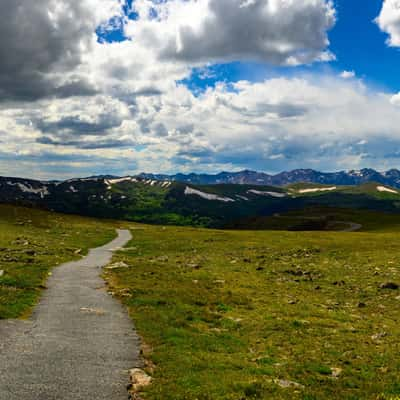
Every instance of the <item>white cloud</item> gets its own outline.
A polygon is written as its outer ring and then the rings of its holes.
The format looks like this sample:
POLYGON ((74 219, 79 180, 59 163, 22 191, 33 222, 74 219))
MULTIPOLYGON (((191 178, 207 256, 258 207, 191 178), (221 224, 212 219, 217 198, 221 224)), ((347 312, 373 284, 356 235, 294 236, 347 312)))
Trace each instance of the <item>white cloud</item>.
MULTIPOLYGON (((386 160, 397 160, 398 156, 392 151, 400 145, 400 115, 397 107, 393 105, 392 95, 372 91, 358 81, 330 77, 320 78, 305 77, 272 79, 257 83, 242 81, 232 85, 220 84, 196 98, 185 86, 171 86, 158 96, 138 96, 133 111, 125 102, 109 96, 97 96, 88 101, 87 97, 67 100, 44 101, 35 108, 0 111, 0 125, 7 134, 7 144, 1 148, 8 154, 18 154, 19 159, 38 168, 39 159, 44 171, 52 171, 51 176, 60 176, 60 172, 55 166, 64 162, 77 168, 63 170, 63 176, 76 174, 76 170, 97 172, 110 168, 113 172, 122 174, 145 171, 173 171, 235 169, 242 167, 277 170, 300 166, 328 169, 357 168, 361 166, 379 166, 386 160)), ((3 161, 0 154, 0 166, 9 161, 3 161)))
POLYGON ((356 75, 354 71, 348 71, 347 70, 343 71, 340 75, 343 79, 351 79, 355 77, 356 75))
POLYGON ((250 1, 240 0, 173 0, 155 3, 150 0, 136 0, 134 5, 139 15, 138 20, 132 21, 126 26, 126 34, 147 47, 154 49, 161 59, 178 61, 191 64, 210 62, 220 62, 236 60, 260 60, 279 65, 293 65, 330 60, 334 56, 326 50, 329 44, 327 33, 334 25, 336 18, 333 3, 329 0, 254 0, 250 1))
POLYGON ((387 41, 388 45, 395 47, 400 47, 400 0, 384 0, 381 11, 379 15, 376 19, 376 23, 377 23, 381 30, 389 35, 389 37, 387 41))
MULTIPOLYGON (((29 83, 32 103, 20 102, 0 106, 0 169, 13 174, 47 177, 64 177, 105 172, 124 175, 144 171, 166 172, 173 171, 235 169, 243 167, 274 170, 308 166, 323 169, 356 168, 360 166, 380 166, 384 160, 398 159, 392 149, 400 146, 400 95, 376 92, 355 79, 354 71, 345 71, 339 76, 323 76, 271 79, 258 83, 243 81, 234 84, 221 83, 196 96, 177 82, 189 76, 195 66, 206 76, 213 61, 257 60, 278 65, 294 65, 332 59, 327 34, 335 21, 333 2, 322 0, 174 0, 156 3, 148 0, 135 0, 134 5, 139 15, 137 20, 123 20, 128 40, 120 43, 98 43, 93 30, 100 24, 105 31, 112 29, 110 17, 121 14, 121 0, 75 0, 65 3, 58 0, 48 0, 35 6, 34 15, 45 19, 42 27, 34 17, 29 25, 32 29, 32 42, 37 43, 39 65, 27 69, 45 77, 38 88, 34 80, 18 71, 13 75, 20 84, 29 83), (58 25, 66 26, 44 42, 36 39, 58 25), (39 56, 42 52, 51 58, 41 67, 39 56), (45 16, 46 4, 55 15, 45 16), (78 33, 79 41, 72 40, 74 33, 78 33), (75 89, 88 89, 85 94, 75 89), (73 7, 66 14, 65 7, 73 7), (58 98, 51 97, 58 90, 58 98)), ((0 66, 0 91, 18 100, 20 93, 2 82, 0 66)), ((31 46, 24 42, 18 58, 29 58, 31 46)), ((0 40, 0 55, 8 49, 0 40)), ((19 33, 13 24, 7 34, 19 33)))
POLYGON ((390 100, 392 104, 396 106, 400 106, 400 93, 393 95, 390 100))

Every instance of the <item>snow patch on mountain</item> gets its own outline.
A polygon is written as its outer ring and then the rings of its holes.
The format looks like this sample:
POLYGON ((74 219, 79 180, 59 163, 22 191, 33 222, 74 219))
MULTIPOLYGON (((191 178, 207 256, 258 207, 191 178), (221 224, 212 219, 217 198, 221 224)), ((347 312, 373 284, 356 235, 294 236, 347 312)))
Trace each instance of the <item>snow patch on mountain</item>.
POLYGON ((298 191, 298 192, 302 194, 311 193, 324 192, 329 191, 333 191, 337 189, 337 188, 335 185, 334 187, 324 188, 316 188, 302 189, 298 191))
POLYGON ((35 188, 29 184, 27 183, 24 184, 19 182, 15 183, 8 181, 7 183, 8 185, 18 187, 22 192, 40 195, 41 199, 50 194, 47 186, 44 186, 40 188, 35 188))
POLYGON ((136 178, 128 177, 121 177, 123 178, 109 179, 105 181, 108 185, 112 185, 121 183, 126 182, 137 182, 137 180, 136 178))
POLYGON ((248 190, 247 193, 249 193, 262 196, 272 197, 279 198, 283 198, 287 196, 286 193, 273 192, 267 191, 261 191, 255 190, 251 189, 253 190, 248 190))
POLYGON ((396 194, 398 194, 398 191, 382 186, 378 186, 377 189, 380 192, 386 192, 396 194))
POLYGON ((196 195, 204 199, 212 201, 231 202, 235 202, 235 200, 231 198, 219 196, 215 194, 206 193, 192 188, 187 186, 184 193, 186 195, 196 195))

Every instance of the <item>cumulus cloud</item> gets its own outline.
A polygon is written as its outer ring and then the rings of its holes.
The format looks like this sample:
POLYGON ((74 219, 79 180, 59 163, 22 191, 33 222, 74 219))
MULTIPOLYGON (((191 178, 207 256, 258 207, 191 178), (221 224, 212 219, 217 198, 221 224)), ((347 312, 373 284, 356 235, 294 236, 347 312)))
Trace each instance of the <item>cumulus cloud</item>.
POLYGON ((126 26, 126 34, 134 39, 155 49, 161 59, 178 61, 192 64, 213 61, 223 62, 235 60, 260 60, 279 65, 294 65, 333 59, 333 55, 326 50, 329 43, 327 33, 335 23, 335 10, 332 2, 327 0, 247 0, 173 0, 156 3, 150 0, 136 0, 134 6, 139 16, 138 20, 132 21, 126 26))
POLYGON ((399 95, 372 90, 356 79, 353 71, 344 71, 338 76, 304 76, 270 79, 260 82, 219 83, 196 96, 180 82, 190 76, 194 67, 208 76, 215 62, 255 60, 277 65, 295 65, 330 59, 328 31, 336 23, 333 2, 325 0, 177 0, 162 1, 135 0, 133 6, 138 18, 130 20, 121 15, 122 0, 42 0, 21 11, 22 0, 5 0, 0 6, 5 22, 0 28, 0 98, 14 103, 0 104, 0 167, 4 173, 56 178, 99 173, 126 174, 143 171, 166 172, 198 170, 213 172, 221 169, 254 168, 273 171, 301 166, 325 169, 352 168, 381 165, 383 161, 398 158, 392 149, 400 145, 399 95), (97 39, 95 29, 101 33, 123 28, 127 41, 108 43, 97 39))
POLYGON ((348 71, 347 70, 343 71, 340 75, 343 79, 351 79, 355 77, 356 76, 355 71, 348 71))
POLYGON ((185 86, 177 85, 155 99, 149 95, 137 98, 134 112, 123 102, 110 97, 98 96, 86 105, 78 99, 52 101, 33 110, 0 111, 0 125, 6 127, 9 137, 8 144, 1 147, 10 153, 17 152, 19 159, 31 159, 35 155, 52 153, 58 161, 81 155, 85 161, 85 169, 92 163, 97 168, 99 159, 109 161, 103 165, 120 165, 120 172, 199 170, 209 171, 245 167, 274 171, 301 166, 325 169, 357 168, 361 166, 375 166, 399 158, 392 151, 400 145, 400 114, 392 95, 373 91, 358 81, 333 76, 316 78, 307 76, 300 78, 276 78, 257 83, 242 81, 235 84, 220 84, 195 97, 185 86))
POLYGON ((78 68, 82 62, 82 54, 90 51, 94 37, 94 31, 98 25, 105 24, 109 17, 120 10, 119 1, 111 0, 71 0, 67 1, 53 0, 42 0, 28 3, 24 0, 2 0, 0 4, 0 13, 2 21, 0 28, 0 100, 33 100, 41 97, 58 95, 65 97, 76 94, 92 94, 95 90, 92 86, 88 77, 79 73, 78 68))
POLYGON ((390 46, 396 47, 400 46, 400 0, 384 0, 381 11, 379 15, 376 19, 376 23, 377 23, 381 30, 389 35, 387 42, 390 46))

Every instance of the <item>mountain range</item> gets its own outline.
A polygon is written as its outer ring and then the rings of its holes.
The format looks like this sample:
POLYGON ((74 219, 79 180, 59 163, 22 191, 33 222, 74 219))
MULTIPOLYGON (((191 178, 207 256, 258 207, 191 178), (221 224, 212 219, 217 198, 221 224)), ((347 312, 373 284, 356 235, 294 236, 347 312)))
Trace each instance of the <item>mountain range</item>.
POLYGON ((128 220, 147 223, 218 227, 237 226, 242 221, 251 218, 262 218, 285 212, 319 207, 365 209, 398 213, 400 210, 400 171, 392 170, 382 174, 372 170, 366 170, 325 174, 310 170, 298 170, 273 176, 247 171, 240 173, 223 173, 216 175, 194 175, 169 177, 157 175, 148 175, 120 177, 107 176, 72 179, 64 181, 42 181, 19 178, 0 177, 0 203, 37 207, 64 213, 98 217, 128 220), (261 179, 270 179, 276 185, 262 184, 261 179))
POLYGON ((152 174, 142 173, 140 176, 145 179, 168 180, 201 185, 230 184, 264 185, 277 186, 285 186, 289 184, 302 182, 309 183, 315 183, 331 185, 358 185, 370 182, 375 182, 394 187, 400 188, 400 170, 392 169, 385 172, 379 172, 373 169, 366 169, 326 173, 317 171, 310 169, 299 169, 287 172, 284 172, 274 175, 249 170, 245 170, 240 172, 223 172, 214 175, 204 174, 178 174, 174 175, 152 174))

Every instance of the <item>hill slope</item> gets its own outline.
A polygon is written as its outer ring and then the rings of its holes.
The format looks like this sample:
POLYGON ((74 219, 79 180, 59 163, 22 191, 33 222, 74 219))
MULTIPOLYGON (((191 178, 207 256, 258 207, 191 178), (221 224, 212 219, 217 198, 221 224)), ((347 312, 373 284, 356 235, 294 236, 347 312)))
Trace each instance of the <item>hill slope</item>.
POLYGON ((0 202, 38 207, 60 212, 107 218, 114 218, 151 223, 221 227, 243 218, 254 217, 263 217, 292 210, 298 210, 310 207, 341 207, 396 212, 400 210, 400 191, 382 183, 370 183, 358 186, 344 186, 303 183, 280 187, 241 184, 197 185, 136 177, 112 178, 96 178, 77 179, 60 182, 46 182, 15 178, 0 178, 0 202))

